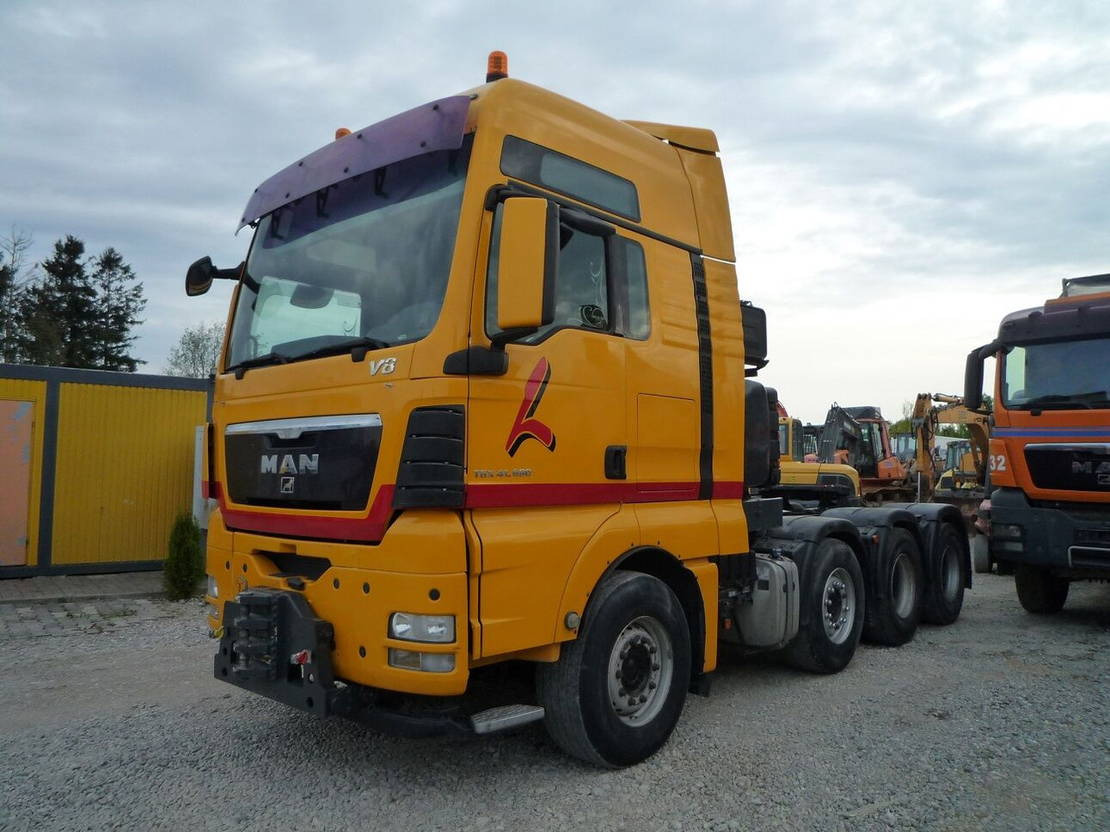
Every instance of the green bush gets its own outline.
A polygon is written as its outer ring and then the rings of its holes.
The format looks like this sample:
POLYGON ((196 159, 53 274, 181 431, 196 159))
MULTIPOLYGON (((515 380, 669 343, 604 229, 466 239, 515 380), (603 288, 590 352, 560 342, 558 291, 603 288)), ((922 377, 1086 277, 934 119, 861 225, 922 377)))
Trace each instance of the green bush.
POLYGON ((198 586, 204 575, 204 565, 200 542, 200 530, 190 513, 182 513, 175 519, 170 536, 167 556, 164 565, 164 585, 166 596, 171 600, 178 600, 195 596, 198 592, 198 586))

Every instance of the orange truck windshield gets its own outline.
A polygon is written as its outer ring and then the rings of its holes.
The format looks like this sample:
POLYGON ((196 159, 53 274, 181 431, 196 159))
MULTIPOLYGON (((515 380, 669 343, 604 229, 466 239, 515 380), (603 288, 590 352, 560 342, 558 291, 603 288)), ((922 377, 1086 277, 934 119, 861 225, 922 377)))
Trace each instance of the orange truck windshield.
POLYGON ((1004 406, 1009 409, 1110 409, 1110 338, 1093 338, 1073 341, 1045 343, 1014 347, 1004 356, 1000 389, 1004 406))

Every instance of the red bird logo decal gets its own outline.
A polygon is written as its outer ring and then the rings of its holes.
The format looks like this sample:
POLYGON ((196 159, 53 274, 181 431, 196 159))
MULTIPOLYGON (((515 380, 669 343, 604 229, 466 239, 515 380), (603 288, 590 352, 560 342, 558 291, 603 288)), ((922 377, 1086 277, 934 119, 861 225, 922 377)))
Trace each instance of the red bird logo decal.
POLYGON ((551 374, 550 364, 546 358, 540 358, 524 387, 524 395, 515 420, 506 442, 506 450, 510 457, 514 456, 521 444, 529 438, 537 440, 551 452, 555 449, 556 437, 551 428, 538 419, 533 418, 548 384, 551 374))

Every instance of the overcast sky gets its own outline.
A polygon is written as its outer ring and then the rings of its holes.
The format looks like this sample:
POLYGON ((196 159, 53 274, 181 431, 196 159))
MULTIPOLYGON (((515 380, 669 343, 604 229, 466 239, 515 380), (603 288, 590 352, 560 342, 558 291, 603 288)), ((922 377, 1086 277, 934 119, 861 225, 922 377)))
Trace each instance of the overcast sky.
POLYGON ((918 391, 959 392, 967 351, 992 339, 1002 314, 1058 295, 1060 278, 1110 271, 1108 176, 1110 157, 1110 2, 583 3, 343 2, 64 2, 3 0, 0 14, 0 232, 13 226, 34 236, 33 259, 44 259, 59 235, 77 234, 93 252, 118 247, 144 282, 149 303, 136 352, 157 373, 186 325, 225 317, 227 284, 200 299, 185 299, 181 285, 187 264, 206 253, 221 267, 240 262, 250 239, 234 226, 254 185, 329 139, 337 126, 361 127, 404 109, 482 83, 489 50, 509 52, 510 74, 569 96, 616 117, 709 127, 720 137, 736 238, 741 295, 768 309, 772 362, 763 375, 796 417, 821 421, 829 404, 879 404, 892 420, 918 391))

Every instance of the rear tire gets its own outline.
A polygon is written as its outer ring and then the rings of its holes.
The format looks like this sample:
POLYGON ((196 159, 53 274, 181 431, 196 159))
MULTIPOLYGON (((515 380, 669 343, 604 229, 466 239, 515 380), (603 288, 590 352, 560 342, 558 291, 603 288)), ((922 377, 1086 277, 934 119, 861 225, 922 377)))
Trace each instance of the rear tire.
POLYGON ((1058 612, 1063 608, 1068 594, 1070 583, 1067 579, 1052 575, 1049 570, 1025 564, 1017 564, 1015 570, 1015 585, 1020 603, 1028 612, 1036 614, 1050 614, 1058 612))
POLYGON ((619 571, 602 580, 593 596, 577 639, 564 645, 559 662, 537 666, 537 700, 545 709, 545 726, 553 741, 569 755, 598 766, 614 768, 635 764, 651 756, 665 743, 679 719, 691 678, 691 641, 685 612, 675 594, 661 581, 644 573, 619 571))
POLYGON ((939 552, 936 563, 930 563, 922 616, 925 622, 936 625, 948 625, 957 620, 961 612, 967 575, 967 567, 960 538, 962 530, 946 522, 939 530, 938 545, 939 552))
POLYGON ((876 579, 883 590, 869 601, 863 635, 868 642, 889 646, 898 646, 912 640, 922 615, 923 579, 921 551, 913 535, 904 529, 893 529, 876 579))
POLYGON ((827 537, 819 545, 813 556, 800 562, 800 624, 798 636, 784 651, 785 660, 793 667, 818 673, 835 673, 843 669, 852 659, 863 629, 865 601, 863 576, 855 553, 845 542, 827 537))

